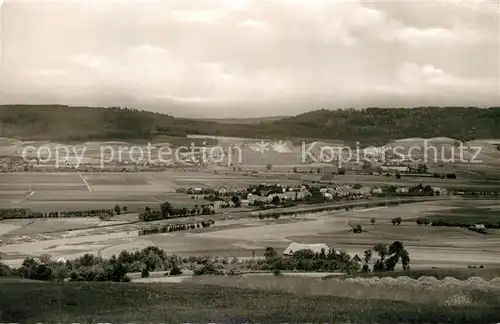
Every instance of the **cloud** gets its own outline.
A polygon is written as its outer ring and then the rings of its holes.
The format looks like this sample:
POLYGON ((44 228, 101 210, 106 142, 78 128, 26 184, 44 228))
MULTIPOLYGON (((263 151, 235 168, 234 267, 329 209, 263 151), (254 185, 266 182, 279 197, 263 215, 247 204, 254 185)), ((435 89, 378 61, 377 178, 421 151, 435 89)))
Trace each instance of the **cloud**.
POLYGON ((46 77, 50 77, 66 75, 68 72, 65 70, 44 69, 43 69, 39 70, 33 71, 28 71, 26 72, 29 76, 34 77, 40 77, 38 76, 46 77))
POLYGON ((184 23, 207 24, 211 24, 220 22, 221 20, 225 18, 225 14, 223 12, 215 10, 196 10, 192 11, 188 10, 180 10, 175 13, 174 17, 179 21, 184 23))
POLYGON ((149 44, 141 44, 143 45, 136 46, 132 46, 131 49, 132 51, 140 53, 160 54, 169 54, 169 51, 165 49, 160 47, 156 47, 149 44))
POLYGON ((241 27, 248 28, 262 28, 266 26, 266 23, 262 21, 260 21, 249 19, 250 20, 245 20, 239 23, 240 28, 241 27))
POLYGON ((283 103, 272 114, 287 114, 287 107, 299 102, 302 109, 356 107, 383 105, 412 105, 420 99, 439 105, 467 103, 481 105, 499 104, 498 88, 499 54, 498 9, 490 2, 469 1, 455 2, 332 1, 280 0, 273 1, 243 0, 169 1, 134 1, 89 0, 81 1, 26 3, 6 2, 3 7, 3 64, 0 76, 0 99, 19 102, 58 98, 64 103, 126 104, 147 105, 168 113, 166 102, 171 100, 191 103, 201 110, 210 103, 232 103, 224 106, 226 110, 241 105, 252 106, 264 115, 277 100, 283 103), (321 107, 314 104, 321 97, 321 107))

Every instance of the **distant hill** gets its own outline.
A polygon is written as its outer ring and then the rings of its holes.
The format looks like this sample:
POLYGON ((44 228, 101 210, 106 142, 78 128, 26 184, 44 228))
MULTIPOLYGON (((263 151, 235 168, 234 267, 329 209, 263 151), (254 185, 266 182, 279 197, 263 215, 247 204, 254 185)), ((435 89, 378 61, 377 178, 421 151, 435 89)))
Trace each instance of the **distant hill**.
POLYGON ((200 120, 217 122, 219 123, 240 124, 255 124, 266 123, 280 120, 289 117, 287 116, 270 116, 270 117, 248 118, 218 118, 220 119, 214 118, 208 118, 200 119, 200 120))
POLYGON ((168 115, 132 109, 79 107, 49 105, 41 106, 17 105, 0 106, 1 136, 29 140, 78 141, 107 140, 150 140, 158 136, 169 137, 184 137, 188 134, 258 138, 270 138, 287 140, 310 139, 342 140, 348 143, 359 141, 363 145, 380 145, 396 139, 407 138, 420 138, 449 137, 461 140, 469 140, 475 138, 500 138, 500 107, 486 109, 469 107, 434 107, 385 109, 381 108, 370 108, 362 110, 319 110, 277 120, 257 118, 243 121, 235 119, 221 121, 178 118, 168 115))

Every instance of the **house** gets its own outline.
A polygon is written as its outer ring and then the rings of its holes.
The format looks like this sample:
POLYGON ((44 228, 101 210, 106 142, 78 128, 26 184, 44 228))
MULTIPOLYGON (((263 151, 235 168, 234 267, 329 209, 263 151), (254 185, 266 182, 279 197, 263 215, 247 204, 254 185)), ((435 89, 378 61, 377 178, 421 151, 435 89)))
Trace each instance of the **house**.
POLYGON ((280 194, 272 194, 268 195, 267 201, 270 202, 276 197, 277 197, 281 200, 279 201, 285 201, 289 199, 288 195, 284 193, 280 194))
POLYGON ((393 166, 383 165, 385 166, 381 166, 381 170, 385 172, 391 172, 389 171, 398 172, 408 172, 410 171, 409 167, 405 166, 393 166))
POLYGON ((396 188, 395 192, 398 193, 408 193, 409 191, 409 189, 404 187, 400 187, 396 188))
POLYGON ((287 200, 296 201, 294 200, 300 199, 298 200, 303 199, 311 194, 306 190, 302 191, 290 191, 283 193, 287 196, 287 200))
POLYGON ((352 255, 351 253, 351 261, 354 262, 362 262, 362 261, 358 254, 357 254, 352 255))
POLYGON ((323 195, 325 199, 329 200, 333 200, 334 199, 332 195, 333 194, 331 194, 327 192, 326 191, 323 195))
POLYGON ((383 193, 383 189, 381 188, 373 188, 372 191, 372 193, 379 194, 383 193))
POLYGON ((218 189, 218 194, 222 196, 226 195, 228 191, 227 187, 225 186, 223 186, 218 189))
POLYGON ((327 253, 329 252, 330 248, 325 244, 305 244, 297 243, 293 242, 284 250, 283 255, 288 256, 293 256, 294 253, 298 251, 305 250, 310 250, 314 252, 315 253, 319 253, 323 250, 327 253))
POLYGON ((249 194, 249 196, 247 198, 249 205, 253 205, 254 203, 258 201, 258 202, 263 201, 261 202, 267 203, 268 201, 268 197, 256 195, 249 194))

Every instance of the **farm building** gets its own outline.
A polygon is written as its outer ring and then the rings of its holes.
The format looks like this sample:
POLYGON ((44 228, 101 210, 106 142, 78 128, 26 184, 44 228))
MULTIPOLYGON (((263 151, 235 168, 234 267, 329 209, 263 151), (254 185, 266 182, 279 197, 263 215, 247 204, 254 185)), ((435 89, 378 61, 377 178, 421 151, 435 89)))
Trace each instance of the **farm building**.
POLYGON ((362 261, 358 254, 350 254, 351 258, 351 261, 357 262, 361 262, 362 261))
POLYGON ((409 167, 407 166, 391 166, 385 165, 380 168, 385 172, 389 171, 404 172, 409 172, 409 167))
POLYGON ((284 250, 283 255, 290 256, 292 256, 295 252, 303 250, 310 250, 314 252, 315 253, 321 253, 321 252, 323 248, 326 254, 331 249, 325 244, 307 244, 295 243, 296 242, 292 243, 284 250))
POLYGON ((279 201, 285 201, 289 199, 289 198, 286 194, 282 193, 284 194, 272 194, 268 195, 268 202, 273 202, 271 201, 275 198, 273 197, 277 197, 281 200, 279 201))
POLYGON ((409 188, 403 187, 399 187, 395 189, 396 193, 407 193, 409 192, 409 188))

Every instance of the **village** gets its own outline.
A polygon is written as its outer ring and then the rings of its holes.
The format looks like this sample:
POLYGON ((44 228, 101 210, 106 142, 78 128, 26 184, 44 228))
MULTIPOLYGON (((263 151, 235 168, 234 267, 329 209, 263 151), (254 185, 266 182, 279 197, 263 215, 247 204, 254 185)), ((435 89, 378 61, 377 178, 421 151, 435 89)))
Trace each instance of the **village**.
POLYGON ((354 200, 369 199, 375 197, 404 196, 420 195, 435 196, 441 196, 451 194, 448 190, 444 188, 419 185, 415 186, 365 186, 358 184, 347 184, 332 186, 317 184, 293 186, 278 184, 272 184, 262 183, 258 185, 252 185, 245 189, 229 188, 226 185, 216 189, 196 187, 192 188, 180 188, 175 191, 188 195, 192 199, 199 199, 211 201, 216 209, 218 208, 251 207, 249 206, 274 208, 278 205, 289 207, 299 203, 306 203, 310 204, 346 200, 354 200))

